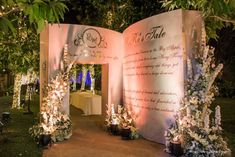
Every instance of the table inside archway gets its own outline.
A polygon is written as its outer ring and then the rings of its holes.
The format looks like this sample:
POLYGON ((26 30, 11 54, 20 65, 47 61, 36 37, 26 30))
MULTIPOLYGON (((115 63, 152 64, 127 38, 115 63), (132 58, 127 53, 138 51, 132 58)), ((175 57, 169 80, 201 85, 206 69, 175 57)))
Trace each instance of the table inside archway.
POLYGON ((84 113, 84 115, 101 115, 101 97, 102 96, 98 95, 88 92, 83 92, 77 91, 79 92, 74 92, 70 94, 70 104, 76 107, 77 108, 81 109, 84 113))

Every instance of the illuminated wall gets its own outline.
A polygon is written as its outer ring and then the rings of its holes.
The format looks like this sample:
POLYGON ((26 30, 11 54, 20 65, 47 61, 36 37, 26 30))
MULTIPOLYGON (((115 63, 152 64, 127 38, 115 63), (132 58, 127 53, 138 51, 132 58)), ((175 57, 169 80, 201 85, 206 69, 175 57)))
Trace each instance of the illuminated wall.
POLYGON ((184 69, 184 58, 186 54, 186 48, 188 48, 188 53, 191 53, 189 42, 191 40, 190 33, 194 28, 198 27, 198 30, 194 30, 200 32, 201 17, 199 13, 194 11, 190 12, 187 11, 178 10, 161 14, 145 19, 134 24, 127 28, 124 32, 125 45, 123 63, 123 86, 124 103, 131 112, 132 110, 132 116, 137 117, 136 122, 137 126, 140 130, 141 135, 147 139, 161 143, 164 143, 164 132, 174 120, 174 115, 180 106, 180 101, 184 91, 184 78, 185 74, 184 69))
MULTIPOLYGON (((49 79, 55 75, 60 67, 61 63, 61 59, 64 45, 68 43, 68 50, 73 57, 70 59, 75 59, 78 63, 85 64, 108 64, 108 80, 101 82, 108 86, 108 91, 102 91, 102 96, 107 99, 106 103, 110 104, 113 103, 117 105, 121 103, 122 97, 122 71, 123 41, 122 34, 114 31, 102 28, 82 25, 59 24, 54 24, 52 25, 48 25, 45 30, 41 33, 40 46, 41 50, 40 55, 40 64, 41 68, 40 72, 40 78, 44 84, 47 83, 49 79)), ((63 110, 68 113, 69 111, 69 90, 67 96, 65 100, 63 110)), ((41 91, 44 92, 43 88, 43 84, 41 84, 41 91)))

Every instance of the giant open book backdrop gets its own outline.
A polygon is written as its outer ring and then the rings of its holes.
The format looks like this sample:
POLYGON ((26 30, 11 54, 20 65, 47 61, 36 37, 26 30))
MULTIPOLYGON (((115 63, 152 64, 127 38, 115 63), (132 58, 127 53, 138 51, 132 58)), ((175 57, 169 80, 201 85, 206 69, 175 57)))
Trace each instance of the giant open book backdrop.
MULTIPOLYGON (((140 21, 130 26, 122 33, 98 27, 81 25, 63 24, 59 24, 48 25, 44 31, 40 34, 40 65, 41 93, 49 80, 56 77, 61 68, 61 61, 65 45, 68 46, 69 59, 81 64, 102 64, 102 113, 105 115, 106 104, 110 105, 114 104, 117 111, 117 105, 123 105, 135 119, 136 126, 140 135, 147 139, 161 143, 165 143, 165 138, 164 133, 173 124, 183 124, 182 119, 176 121, 176 114, 181 118, 185 117, 184 112, 187 110, 191 120, 200 116, 200 123, 196 124, 200 131, 201 127, 205 127, 205 123, 204 119, 207 118, 210 111, 208 108, 213 96, 212 92, 215 88, 212 84, 216 76, 221 69, 221 65, 218 66, 208 67, 211 50, 206 47, 202 33, 203 23, 200 12, 183 10, 181 9, 153 16, 140 21), (191 99, 196 100, 198 104, 192 105, 191 99), (204 43, 204 47, 200 46, 204 43), (201 59, 199 63, 197 59, 201 59)), ((69 114, 69 90, 62 101, 58 98, 61 103, 60 112, 69 114)), ((190 127, 184 128, 190 136, 189 140, 196 140, 196 144, 200 144, 193 135, 194 131, 190 127)), ((207 132, 211 127, 210 123, 206 125, 207 132)), ((43 94, 41 94, 41 103, 44 104, 43 94)), ((183 136, 180 126, 177 131, 183 136)), ((213 132, 208 133, 208 139, 210 135, 217 135, 213 132)), ((218 127, 219 121, 212 126, 218 127)), ((219 109, 217 109, 217 115, 219 115, 219 109)), ((169 138, 174 136, 172 134, 169 138)), ((43 107, 42 111, 45 111, 43 107)))

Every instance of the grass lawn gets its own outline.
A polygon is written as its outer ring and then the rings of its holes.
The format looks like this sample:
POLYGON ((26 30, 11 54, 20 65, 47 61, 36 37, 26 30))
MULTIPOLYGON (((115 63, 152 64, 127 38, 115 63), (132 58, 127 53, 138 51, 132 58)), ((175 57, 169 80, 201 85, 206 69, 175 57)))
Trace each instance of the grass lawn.
POLYGON ((38 120, 34 118, 38 116, 37 115, 39 110, 39 96, 37 95, 38 96, 33 96, 34 100, 31 101, 31 109, 33 112, 33 114, 23 114, 24 110, 12 110, 10 109, 12 100, 12 97, 1 97, 0 100, 0 113, 1 115, 3 111, 9 111, 11 114, 11 118, 6 126, 3 131, 3 134, 0 134, 0 157, 16 157, 20 156, 25 157, 41 157, 42 155, 42 149, 37 147, 36 142, 35 144, 34 140, 29 136, 28 129, 38 120))
MULTIPOLYGON (((23 110, 10 110, 11 105, 12 97, 0 97, 0 114, 4 111, 11 111, 11 119, 4 130, 3 134, 0 134, 0 157, 16 157, 20 156, 25 157, 42 157, 42 149, 37 147, 37 146, 33 139, 29 136, 28 131, 29 127, 30 127, 37 122, 36 118, 39 110, 39 95, 32 97, 35 99, 31 103, 31 109, 34 114, 23 114, 23 110)), ((212 106, 213 109, 217 105, 221 105, 222 125, 224 130, 224 134, 232 151, 233 156, 235 156, 235 99, 221 98, 216 98, 212 106)))

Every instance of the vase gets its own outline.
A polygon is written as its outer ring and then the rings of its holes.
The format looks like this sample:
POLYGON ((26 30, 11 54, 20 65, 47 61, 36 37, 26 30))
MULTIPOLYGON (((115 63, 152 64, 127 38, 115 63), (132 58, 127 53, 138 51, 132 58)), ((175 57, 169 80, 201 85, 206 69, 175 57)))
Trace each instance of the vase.
POLYGON ((52 140, 51 139, 51 135, 49 134, 43 134, 39 136, 39 146, 41 146, 45 148, 46 147, 48 147, 49 143, 51 146, 52 140))
POLYGON ((131 129, 129 128, 122 128, 121 132, 121 136, 123 140, 127 140, 131 139, 131 129))
POLYGON ((183 156, 183 148, 181 147, 181 143, 179 142, 172 142, 174 141, 170 142, 170 150, 171 154, 172 154, 177 157, 181 156, 182 154, 183 156))
POLYGON ((110 127, 110 132, 114 135, 118 135, 119 133, 119 131, 118 124, 111 124, 110 127))

